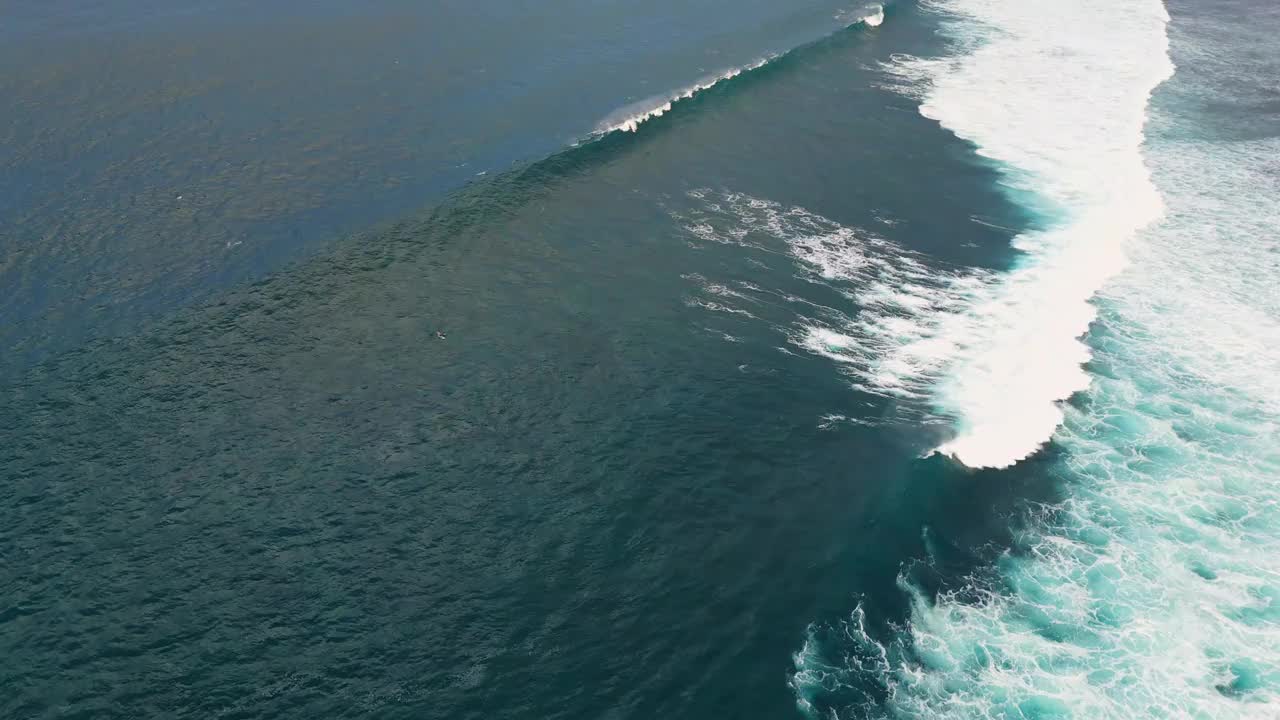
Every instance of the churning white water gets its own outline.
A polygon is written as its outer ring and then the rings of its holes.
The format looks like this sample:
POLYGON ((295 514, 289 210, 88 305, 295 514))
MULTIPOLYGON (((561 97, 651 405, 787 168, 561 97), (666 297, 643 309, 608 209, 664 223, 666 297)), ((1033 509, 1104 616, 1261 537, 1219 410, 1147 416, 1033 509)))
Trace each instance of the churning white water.
MULTIPOLYGON (((938 7, 953 16, 947 28, 970 45, 956 61, 900 61, 901 74, 919 82, 924 111, 1009 168, 1011 189, 1048 202, 1058 216, 1052 230, 1023 238, 1024 263, 994 285, 994 294, 955 316, 940 333, 970 333, 936 387, 935 402, 957 419, 960 434, 942 449, 968 464, 1001 466, 1017 460, 1052 435, 1064 452, 1055 473, 1067 493, 1060 504, 1030 512, 1015 547, 1001 558, 995 580, 934 598, 901 581, 912 602, 910 621, 889 636, 868 632, 860 607, 842 629, 847 645, 834 649, 814 634, 796 656, 794 682, 802 708, 816 709, 824 692, 852 682, 878 684, 885 699, 854 714, 911 718, 1280 718, 1280 270, 1280 139, 1265 127, 1203 128, 1179 114, 1228 102, 1238 76, 1275 77, 1250 66, 1249 52, 1188 48, 1202 72, 1171 82, 1176 100, 1156 105, 1147 127, 1161 132, 1141 147, 1148 93, 1169 73, 1164 8, 1157 2, 949 0, 938 7), (1085 341, 1075 339, 1096 319, 1085 341), (1057 402, 1081 390, 1071 405, 1057 402)), ((1267 47, 1267 32, 1246 27, 1280 19, 1264 10, 1251 21, 1242 12, 1232 33, 1240 48, 1267 47)))

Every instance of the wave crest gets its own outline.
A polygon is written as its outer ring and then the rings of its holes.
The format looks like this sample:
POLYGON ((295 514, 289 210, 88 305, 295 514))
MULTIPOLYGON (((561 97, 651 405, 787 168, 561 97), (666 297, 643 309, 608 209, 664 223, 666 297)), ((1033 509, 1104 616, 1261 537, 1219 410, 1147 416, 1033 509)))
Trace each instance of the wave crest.
POLYGON ((1004 166, 1007 191, 1025 204, 1053 214, 1053 227, 1019 236, 1014 245, 1025 254, 1014 270, 966 311, 939 323, 939 340, 956 349, 933 393, 938 411, 955 419, 957 436, 937 449, 972 467, 1006 467, 1031 454, 1047 441, 1064 418, 1058 403, 1090 385, 1082 366, 1090 355, 1081 338, 1096 315, 1090 298, 1125 266, 1124 244, 1138 231, 1160 217, 1164 207, 1140 153, 1150 92, 1173 73, 1164 27, 1169 17, 1158 1, 1127 9, 1123 21, 1082 33, 1045 32, 1048 27, 1093 27, 1082 4, 1031 5, 1013 0, 957 0, 939 4, 950 16, 946 28, 969 53, 955 61, 919 60, 901 55, 884 68, 923 101, 919 112, 977 146, 977 153, 1004 166))
MULTIPOLYGON (((636 132, 643 123, 662 116, 671 111, 676 103, 689 99, 724 82, 761 68, 790 54, 792 51, 769 55, 743 66, 730 68, 719 73, 710 75, 669 95, 652 97, 629 105, 615 112, 598 124, 595 134, 600 135, 616 132, 636 132)), ((876 4, 867 9, 865 13, 852 22, 849 27, 861 25, 871 28, 880 26, 885 20, 884 6, 876 4)))
POLYGON ((675 103, 688 99, 725 81, 762 67, 777 59, 779 55, 771 55, 744 66, 728 69, 716 75, 709 76, 669 96, 652 98, 625 107, 601 122, 597 128, 597 133, 604 134, 617 131, 636 132, 641 124, 653 118, 660 117, 671 110, 675 103))

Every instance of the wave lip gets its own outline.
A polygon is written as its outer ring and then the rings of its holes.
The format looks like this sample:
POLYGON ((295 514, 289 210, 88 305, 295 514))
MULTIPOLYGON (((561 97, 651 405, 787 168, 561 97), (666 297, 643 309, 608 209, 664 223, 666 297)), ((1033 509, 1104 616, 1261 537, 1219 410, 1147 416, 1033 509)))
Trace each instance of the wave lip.
POLYGON ((1005 185, 1015 197, 1053 210, 1059 221, 1050 229, 1022 234, 1014 243, 1024 254, 1017 266, 967 310, 939 323, 940 340, 955 348, 933 390, 935 409, 955 420, 957 436, 937 449, 972 467, 1006 467, 1027 456, 1047 442, 1064 418, 1059 403, 1090 385, 1082 366, 1090 355, 1081 338, 1095 317, 1091 297, 1125 266, 1124 243, 1163 214, 1163 204, 1141 156, 1147 103, 1152 91, 1173 73, 1165 30, 1169 17, 1159 0, 1119 8, 1100 0, 1052 4, 1005 0, 940 0, 935 7, 947 14, 946 32, 970 52, 950 62, 899 57, 885 67, 923 99, 919 112, 977 146, 979 154, 1006 167, 1005 185), (1058 32, 1058 28, 1089 28, 1088 32, 1058 32), (1110 19, 1102 28, 1094 20, 1103 15, 1110 19))
POLYGON ((624 108, 602 121, 595 131, 599 134, 605 134, 617 131, 636 132, 641 124, 653 118, 660 117, 671 110, 675 103, 688 99, 725 81, 762 67, 776 59, 779 55, 769 55, 748 65, 728 69, 716 75, 709 76, 667 97, 660 96, 639 102, 624 108))
MULTIPOLYGON (((669 95, 652 97, 622 108, 600 122, 595 131, 596 136, 616 132, 637 132, 641 124, 670 112, 675 104, 683 100, 687 100, 723 82, 763 67, 791 53, 794 49, 786 52, 768 55, 746 65, 727 69, 719 73, 707 76, 695 83, 669 95)), ((876 4, 870 7, 868 13, 856 19, 849 27, 860 24, 873 28, 881 25, 885 19, 884 6, 876 4)))
POLYGON ((1280 288, 1274 281, 1274 242, 1264 229, 1280 219, 1274 184, 1280 140, 1221 143, 1162 138, 1147 148, 1148 160, 1173 212, 1130 244, 1134 263, 1103 290, 1101 329, 1090 338, 1100 368, 1084 407, 1066 406, 1066 420, 1055 436, 1065 452, 1049 472, 1069 482, 1070 492, 1051 507, 1029 507, 1010 552, 1000 555, 994 576, 970 575, 961 591, 927 592, 905 570, 898 583, 910 606, 911 622, 883 634, 867 627, 862 607, 834 626, 814 625, 794 658, 796 703, 813 717, 845 717, 843 687, 870 688, 888 699, 866 715, 967 720, 974 717, 1171 718, 1280 718, 1280 483, 1280 451, 1280 288))

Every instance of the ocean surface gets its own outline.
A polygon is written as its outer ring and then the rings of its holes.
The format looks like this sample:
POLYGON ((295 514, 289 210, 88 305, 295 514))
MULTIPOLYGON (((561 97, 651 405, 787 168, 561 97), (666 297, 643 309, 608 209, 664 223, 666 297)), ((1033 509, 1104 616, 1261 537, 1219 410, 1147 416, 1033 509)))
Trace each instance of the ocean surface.
POLYGON ((819 0, 372 2, 17 0, 0 28, 0 610, 0 718, 981 718, 985 719, 1280 718, 1280 45, 1280 6, 1258 0, 903 0, 886 6, 819 0))

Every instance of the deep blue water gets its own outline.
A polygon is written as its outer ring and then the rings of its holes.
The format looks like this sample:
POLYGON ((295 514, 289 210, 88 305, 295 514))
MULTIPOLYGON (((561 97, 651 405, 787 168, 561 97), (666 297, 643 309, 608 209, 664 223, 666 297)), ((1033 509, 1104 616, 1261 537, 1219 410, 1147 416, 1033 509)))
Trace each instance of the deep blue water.
MULTIPOLYGON (((936 671, 958 698, 963 686, 900 636, 922 612, 916 598, 976 605, 1025 548, 1041 510, 1073 501, 1077 443, 1055 441, 1009 469, 971 469, 929 451, 953 435, 953 418, 916 393, 886 391, 879 334, 910 336, 919 316, 953 312, 951 288, 993 282, 1028 260, 1014 236, 1060 225, 999 160, 919 112, 920 100, 892 70, 895 57, 956 58, 969 51, 938 13, 896 3, 879 27, 857 22, 872 10, 834 2, 498 2, 244 3, 232 1, 18 3, 0 30, 0 96, 9 101, 0 166, 0 409, 0 717, 772 718, 793 716, 924 717, 894 704, 898 673, 936 671), (629 132, 597 132, 692 86, 774 58, 684 99, 629 132), (869 643, 907 647, 893 668, 852 666, 869 643), (801 647, 834 669, 809 685, 801 647), (845 623, 855 606, 865 617, 864 638, 845 623)), ((1064 716, 1030 690, 959 715, 1020 708, 1024 718, 1064 716)))
POLYGON ((7 159, 0 168, 0 221, 6 226, 0 311, 22 323, 5 327, 7 365, 138 328, 139 323, 319 251, 344 236, 413 212, 482 172, 495 173, 548 155, 588 134, 613 111, 720 71, 825 35, 839 26, 840 2, 810 2, 790 7, 767 2, 635 4, 562 0, 551 3, 374 2, 252 3, 231 0, 107 3, 78 0, 55 5, 22 2, 8 9, 0 37, 0 90, 10 106, 4 129, 7 159))

